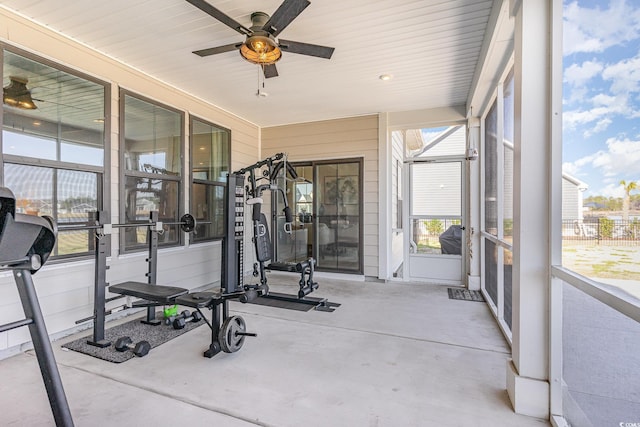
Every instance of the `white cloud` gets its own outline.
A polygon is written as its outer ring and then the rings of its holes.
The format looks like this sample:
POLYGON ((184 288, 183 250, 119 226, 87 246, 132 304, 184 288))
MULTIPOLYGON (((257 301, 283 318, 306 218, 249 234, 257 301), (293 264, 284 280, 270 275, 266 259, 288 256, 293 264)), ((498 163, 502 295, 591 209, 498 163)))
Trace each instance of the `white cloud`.
POLYGON ((626 0, 612 0, 609 4, 609 8, 601 10, 599 6, 593 9, 580 7, 577 1, 566 4, 564 8, 564 39, 563 43, 565 55, 580 52, 601 52, 607 48, 637 38, 640 34, 640 10, 632 4, 627 4, 626 0))
POLYGON ((564 70, 564 81, 574 86, 582 86, 592 78, 598 75, 603 71, 604 67, 602 63, 595 61, 586 61, 581 64, 572 64, 564 70))
POLYGON ((562 171, 572 176, 576 177, 578 176, 580 172, 580 168, 575 165, 575 163, 568 162, 564 162, 562 165, 562 171))
POLYGON ((583 134, 585 138, 588 138, 595 134, 600 133, 606 130, 612 122, 612 120, 608 118, 604 118, 604 119, 598 121, 595 126, 591 129, 586 130, 583 134))
POLYGON ((612 113, 612 109, 608 107, 598 107, 583 111, 567 111, 563 113, 563 124, 566 129, 574 129, 581 125, 587 124, 603 118, 608 114, 612 113))
POLYGON ((637 92, 640 88, 640 57, 636 55, 636 57, 624 60, 612 65, 608 66, 602 71, 602 79, 612 81, 610 89, 612 93, 616 94, 621 93, 637 92))
MULTIPOLYGON (((579 159, 574 162, 563 164, 563 170, 575 176, 580 176, 582 169, 589 166, 598 170, 606 177, 618 177, 623 180, 626 176, 636 180, 640 174, 640 140, 635 140, 610 138, 606 141, 607 151, 602 150, 579 159)), ((591 185, 594 183, 586 183, 591 185)))
POLYGON ((589 98, 594 107, 586 110, 568 110, 563 113, 563 126, 569 130, 574 130, 580 127, 596 122, 596 126, 587 131, 594 133, 604 130, 612 122, 611 117, 616 115, 633 118, 638 113, 629 105, 627 93, 614 96, 601 93, 589 98))
POLYGON ((619 182, 610 182, 612 183, 607 183, 607 185, 597 191, 597 194, 607 197, 620 198, 624 197, 625 192, 620 184, 619 186, 619 182))

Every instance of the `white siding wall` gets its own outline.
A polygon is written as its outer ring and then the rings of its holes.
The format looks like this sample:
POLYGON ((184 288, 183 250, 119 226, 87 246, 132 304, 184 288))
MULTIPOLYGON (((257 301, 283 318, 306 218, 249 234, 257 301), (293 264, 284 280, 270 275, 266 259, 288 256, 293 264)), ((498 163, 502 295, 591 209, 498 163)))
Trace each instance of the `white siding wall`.
POLYGON ((581 192, 578 186, 574 183, 563 177, 562 182, 562 220, 571 220, 582 219, 582 214, 581 209, 582 207, 581 192))
MULTIPOLYGON (((0 40, 111 83, 112 87, 110 136, 111 142, 111 202, 106 207, 110 209, 112 222, 119 222, 119 181, 118 86, 122 87, 230 129, 232 133, 232 170, 250 164, 259 159, 259 128, 254 125, 216 107, 179 91, 174 88, 46 29, 0 9, 0 40)), ((62 335, 75 328, 75 320, 93 313, 93 261, 86 260, 59 264, 48 264, 33 277, 49 333, 53 335, 62 335)), ((193 289, 216 283, 220 277, 220 242, 214 242, 159 250, 158 284, 168 284, 193 289)), ((113 284, 127 280, 146 281, 146 253, 118 255, 118 232, 114 229, 107 281, 113 284)), ((24 316, 12 274, 5 272, 0 274, 0 324, 21 320, 24 316)), ((15 347, 30 341, 27 328, 21 328, 0 334, 0 353, 15 351, 15 347)), ((182 191, 185 207, 189 211, 189 178, 185 172, 182 191)), ((188 116, 184 129, 188 139, 188 116)), ((189 153, 185 150, 188 171, 189 153)))
POLYGON ((262 158, 281 152, 286 152, 291 161, 303 161, 354 158, 364 158, 363 169, 364 192, 363 196, 364 242, 364 275, 378 277, 378 115, 368 116, 265 128, 262 129, 262 158))

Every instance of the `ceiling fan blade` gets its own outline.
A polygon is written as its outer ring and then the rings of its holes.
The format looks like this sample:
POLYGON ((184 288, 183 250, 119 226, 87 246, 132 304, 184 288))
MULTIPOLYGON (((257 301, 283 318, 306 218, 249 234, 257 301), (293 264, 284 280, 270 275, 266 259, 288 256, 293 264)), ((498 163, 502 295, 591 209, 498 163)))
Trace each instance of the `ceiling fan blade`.
POLYGON ((263 27, 262 29, 270 33, 275 37, 295 19, 306 7, 310 5, 310 1, 306 0, 285 0, 274 13, 263 27))
POLYGON ((193 53, 202 57, 208 56, 216 54, 223 53, 239 49, 242 43, 236 43, 232 44, 226 45, 194 51, 193 53))
POLYGON ((185 0, 199 9, 238 32, 244 35, 251 35, 252 31, 239 23, 221 11, 211 5, 204 0, 185 0))
POLYGON ((335 49, 335 48, 311 44, 293 41, 279 39, 279 46, 281 50, 288 52, 318 57, 323 58, 330 59, 335 49))
POLYGON ((263 68, 264 77, 267 78, 277 77, 279 75, 276 67, 275 64, 270 64, 268 65, 264 65, 263 68))

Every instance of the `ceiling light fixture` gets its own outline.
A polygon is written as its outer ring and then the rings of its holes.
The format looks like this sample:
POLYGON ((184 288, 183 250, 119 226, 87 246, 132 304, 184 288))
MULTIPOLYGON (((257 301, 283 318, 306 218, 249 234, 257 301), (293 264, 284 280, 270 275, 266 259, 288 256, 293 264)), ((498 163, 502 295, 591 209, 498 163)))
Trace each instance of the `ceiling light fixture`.
POLYGON ((255 35, 247 38, 240 48, 240 53, 243 58, 252 63, 262 65, 270 65, 275 63, 282 57, 282 51, 271 37, 267 36, 255 35))
POLYGON ((10 84, 3 88, 3 103, 9 106, 22 109, 32 110, 37 108, 31 96, 31 92, 25 87, 29 80, 13 76, 10 76, 10 84))
POLYGON ((243 58, 252 63, 262 65, 271 65, 277 62, 282 57, 282 52, 272 35, 267 31, 263 29, 264 25, 268 22, 269 16, 263 12, 254 12, 251 16, 253 26, 251 28, 252 33, 246 39, 240 48, 240 53, 243 58))
POLYGON ((383 74, 379 76, 379 78, 380 80, 387 81, 391 80, 393 76, 390 74, 383 74))

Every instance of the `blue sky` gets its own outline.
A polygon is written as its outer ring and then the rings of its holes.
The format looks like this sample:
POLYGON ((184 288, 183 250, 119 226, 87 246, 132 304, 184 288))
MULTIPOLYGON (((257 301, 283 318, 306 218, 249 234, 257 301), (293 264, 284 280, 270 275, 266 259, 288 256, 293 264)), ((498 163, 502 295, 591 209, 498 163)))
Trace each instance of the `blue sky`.
POLYGON ((622 197, 624 193, 619 181, 637 181, 640 186, 640 0, 564 0, 563 39, 564 58, 563 111, 563 170, 587 184, 589 188, 584 196, 597 195, 622 197))

